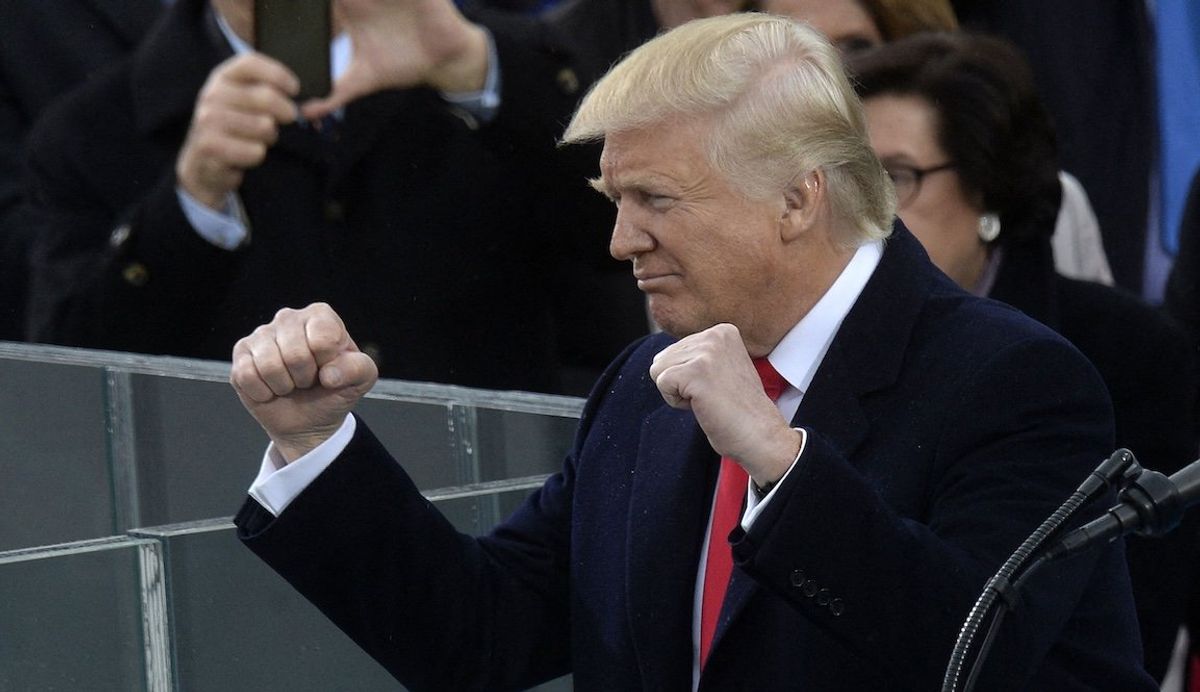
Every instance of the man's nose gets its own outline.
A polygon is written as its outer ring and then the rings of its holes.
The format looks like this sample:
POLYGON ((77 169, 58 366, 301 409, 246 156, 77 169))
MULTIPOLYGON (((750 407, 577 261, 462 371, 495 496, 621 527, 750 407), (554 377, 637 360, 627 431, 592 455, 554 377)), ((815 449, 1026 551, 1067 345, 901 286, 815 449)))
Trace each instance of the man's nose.
POLYGON ((619 206, 610 242, 610 255, 620 261, 631 260, 636 256, 654 248, 654 239, 638 221, 635 213, 619 206))

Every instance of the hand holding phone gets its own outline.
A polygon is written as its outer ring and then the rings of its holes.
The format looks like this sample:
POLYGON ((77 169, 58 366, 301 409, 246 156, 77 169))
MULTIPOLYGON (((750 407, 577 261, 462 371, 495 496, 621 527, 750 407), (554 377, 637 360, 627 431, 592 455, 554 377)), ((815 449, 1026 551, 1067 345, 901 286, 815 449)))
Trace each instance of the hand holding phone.
POLYGON ((449 93, 471 91, 482 88, 488 69, 488 40, 485 30, 465 19, 452 0, 335 0, 335 15, 339 21, 339 27, 349 35, 353 48, 353 58, 327 97, 301 104, 303 116, 311 120, 318 119, 360 97, 385 89, 400 89, 422 86, 449 93))
POLYGON ((277 139, 279 126, 295 121, 298 111, 293 100, 299 89, 296 76, 279 62, 257 53, 233 56, 213 70, 199 94, 187 136, 176 163, 176 179, 180 186, 199 202, 215 210, 223 209, 228 195, 240 186, 245 171, 261 164, 269 148, 277 139))

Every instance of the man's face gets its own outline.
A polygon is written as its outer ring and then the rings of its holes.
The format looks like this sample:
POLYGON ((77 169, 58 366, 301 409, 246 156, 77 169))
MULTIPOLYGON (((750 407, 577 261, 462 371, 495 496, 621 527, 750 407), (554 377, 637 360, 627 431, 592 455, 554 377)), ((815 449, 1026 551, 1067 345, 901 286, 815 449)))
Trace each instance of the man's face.
POLYGON ((709 135, 710 124, 693 120, 610 134, 606 138, 600 164, 602 177, 596 186, 616 203, 618 211, 609 251, 617 260, 631 260, 639 288, 647 295, 652 318, 668 333, 680 337, 722 322, 734 323, 745 332, 773 317, 772 297, 778 297, 777 280, 788 269, 784 260, 781 228, 788 209, 782 193, 763 202, 747 199, 710 166, 701 148, 709 135))

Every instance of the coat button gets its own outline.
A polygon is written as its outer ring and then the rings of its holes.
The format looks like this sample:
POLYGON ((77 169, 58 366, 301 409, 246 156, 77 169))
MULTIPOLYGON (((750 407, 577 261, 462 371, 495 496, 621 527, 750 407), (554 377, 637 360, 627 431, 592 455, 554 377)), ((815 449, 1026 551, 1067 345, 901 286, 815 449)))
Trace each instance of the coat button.
POLYGON ((344 221, 345 217, 345 212, 344 205, 336 200, 326 200, 323 207, 323 215, 326 221, 333 223, 340 223, 344 221))
POLYGON ((829 609, 833 616, 840 616, 844 611, 844 603, 842 599, 838 598, 834 598, 829 604, 829 609))
POLYGON ((828 589, 820 589, 815 596, 816 602, 819 606, 825 606, 829 604, 831 599, 830 593, 828 589))
POLYGON ((819 587, 816 581, 812 579, 809 579, 803 584, 802 591, 805 597, 812 597, 819 591, 819 587))
POLYGON ((790 582, 792 586, 798 588, 802 586, 806 580, 805 573, 799 569, 794 569, 790 575, 790 582))
POLYGON ((571 68, 563 68, 557 73, 556 78, 557 83, 562 92, 569 95, 575 94, 579 90, 580 86, 579 80, 577 74, 571 68))
POLYGON ((122 278, 129 284, 135 287, 143 287, 147 282, 149 277, 148 270, 145 265, 139 262, 134 262, 125 266, 122 271, 122 278))

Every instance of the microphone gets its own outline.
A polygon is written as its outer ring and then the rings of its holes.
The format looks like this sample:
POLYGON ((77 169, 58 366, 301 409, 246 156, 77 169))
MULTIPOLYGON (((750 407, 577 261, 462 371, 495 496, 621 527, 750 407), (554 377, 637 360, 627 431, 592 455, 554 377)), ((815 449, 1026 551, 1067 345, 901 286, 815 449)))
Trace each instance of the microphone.
POLYGON ((1098 543, 1111 541, 1130 533, 1146 536, 1160 536, 1175 528, 1188 508, 1200 501, 1200 460, 1196 460, 1168 477, 1160 472, 1144 469, 1120 492, 1118 504, 1111 508, 1102 516, 1067 534, 1048 549, 1044 555, 1047 560, 1073 555, 1098 543))

